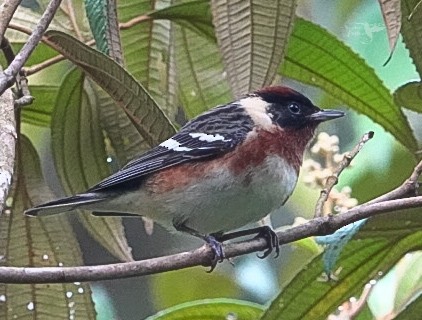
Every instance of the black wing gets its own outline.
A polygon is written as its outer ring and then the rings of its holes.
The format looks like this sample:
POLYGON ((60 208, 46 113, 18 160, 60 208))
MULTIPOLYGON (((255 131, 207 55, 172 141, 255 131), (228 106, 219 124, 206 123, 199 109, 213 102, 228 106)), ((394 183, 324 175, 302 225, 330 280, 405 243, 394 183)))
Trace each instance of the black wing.
POLYGON ((252 130, 253 124, 251 120, 237 104, 230 104, 229 105, 218 107, 207 112, 199 116, 187 124, 175 135, 161 144, 137 158, 131 161, 119 171, 105 179, 87 191, 97 191, 104 188, 117 187, 122 183, 132 182, 136 179, 142 178, 147 175, 172 166, 193 160, 210 158, 227 153, 239 144, 244 140, 248 132, 252 130))

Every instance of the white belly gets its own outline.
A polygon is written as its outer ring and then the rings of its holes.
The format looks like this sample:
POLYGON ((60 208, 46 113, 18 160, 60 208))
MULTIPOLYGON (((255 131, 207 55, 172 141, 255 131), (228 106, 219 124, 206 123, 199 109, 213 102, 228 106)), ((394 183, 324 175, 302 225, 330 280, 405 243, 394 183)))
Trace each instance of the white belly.
POLYGON ((213 171, 203 183, 191 186, 186 189, 173 191, 164 197, 161 193, 160 198, 147 194, 133 193, 119 199, 119 203, 109 203, 109 209, 124 212, 130 212, 147 216, 167 228, 173 229, 174 223, 182 223, 192 229, 204 234, 230 231, 241 227, 249 223, 257 221, 282 206, 294 189, 297 179, 296 171, 282 159, 277 156, 269 158, 253 171, 246 172, 243 176, 234 177, 230 171, 219 168, 213 171), (140 211, 132 212, 137 207, 140 211))

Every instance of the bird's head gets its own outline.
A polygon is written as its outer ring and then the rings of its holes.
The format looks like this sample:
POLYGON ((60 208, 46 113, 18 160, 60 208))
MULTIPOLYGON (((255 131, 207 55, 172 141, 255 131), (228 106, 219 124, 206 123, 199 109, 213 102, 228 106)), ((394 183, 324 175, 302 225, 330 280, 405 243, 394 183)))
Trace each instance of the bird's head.
POLYGON ((323 110, 317 107, 306 97, 300 93, 290 88, 281 86, 274 86, 261 89, 249 96, 252 97, 256 97, 263 100, 266 105, 265 108, 273 123, 278 125, 282 128, 288 130, 299 130, 305 128, 315 129, 318 124, 325 121, 338 118, 344 116, 344 112, 336 110, 323 110))
POLYGON ((290 88, 281 86, 272 86, 263 88, 245 96, 239 100, 239 104, 252 120, 254 124, 254 132, 259 134, 261 143, 278 150, 293 161, 298 169, 302 160, 304 150, 314 135, 316 127, 322 122, 344 116, 344 112, 335 110, 323 110, 314 105, 309 99, 300 93, 290 88), (267 143, 265 143, 265 137, 269 137, 267 143))

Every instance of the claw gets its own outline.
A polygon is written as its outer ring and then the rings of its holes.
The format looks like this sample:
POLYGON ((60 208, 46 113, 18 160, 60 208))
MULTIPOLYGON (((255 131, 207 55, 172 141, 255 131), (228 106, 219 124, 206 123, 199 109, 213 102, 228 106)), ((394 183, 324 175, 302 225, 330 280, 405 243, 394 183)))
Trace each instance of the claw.
POLYGON ((204 239, 211 248, 214 254, 214 256, 211 262, 210 270, 206 272, 211 273, 215 268, 217 264, 217 262, 221 262, 220 263, 224 260, 225 256, 222 243, 217 240, 214 236, 209 235, 204 237, 204 239))
POLYGON ((277 235, 270 227, 266 226, 263 226, 260 231, 256 237, 257 238, 264 237, 267 241, 267 250, 264 251, 262 255, 257 255, 260 259, 264 259, 265 258, 274 250, 275 250, 275 257, 276 259, 279 255, 280 251, 279 244, 278 240, 279 240, 277 235))

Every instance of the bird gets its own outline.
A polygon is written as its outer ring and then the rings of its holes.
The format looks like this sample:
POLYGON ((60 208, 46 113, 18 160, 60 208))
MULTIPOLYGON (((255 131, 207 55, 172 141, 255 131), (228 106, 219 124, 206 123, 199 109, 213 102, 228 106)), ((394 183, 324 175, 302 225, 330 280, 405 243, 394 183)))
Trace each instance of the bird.
POLYGON ((202 239, 209 244, 214 255, 211 264, 211 272, 217 263, 224 260, 223 242, 238 236, 253 234, 266 238, 268 247, 261 257, 265 257, 275 249, 278 256, 279 248, 277 236, 271 228, 266 226, 238 231, 234 231, 259 220, 283 206, 295 188, 306 147, 313 137, 318 124, 325 121, 342 117, 346 114, 338 110, 324 110, 316 106, 304 95, 289 87, 277 85, 261 88, 227 104, 217 106, 199 115, 184 125, 176 134, 145 153, 136 157, 119 170, 82 193, 38 205, 25 211, 28 216, 52 215, 76 209, 90 210, 96 216, 143 216, 151 219, 171 231, 181 231, 202 239))

